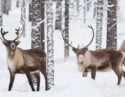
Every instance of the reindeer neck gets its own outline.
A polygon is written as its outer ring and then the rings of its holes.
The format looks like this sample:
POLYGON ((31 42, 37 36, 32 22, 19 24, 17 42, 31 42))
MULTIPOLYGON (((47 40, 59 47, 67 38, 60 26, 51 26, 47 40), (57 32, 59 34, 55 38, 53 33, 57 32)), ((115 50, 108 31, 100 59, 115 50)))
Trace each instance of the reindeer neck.
POLYGON ((13 59, 15 55, 17 49, 14 51, 7 49, 7 55, 8 57, 13 59))

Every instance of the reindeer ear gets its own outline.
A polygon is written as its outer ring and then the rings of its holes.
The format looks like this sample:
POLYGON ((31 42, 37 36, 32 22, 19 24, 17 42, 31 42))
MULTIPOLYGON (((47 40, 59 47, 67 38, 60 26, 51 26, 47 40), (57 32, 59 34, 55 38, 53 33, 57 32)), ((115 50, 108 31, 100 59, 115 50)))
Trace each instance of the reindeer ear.
POLYGON ((8 42, 3 40, 2 39, 2 43, 6 46, 8 46, 8 42))
POLYGON ((20 41, 16 41, 16 46, 19 45, 20 41))
POLYGON ((77 52, 77 48, 72 47, 73 52, 76 53, 77 52))
POLYGON ((87 49, 89 48, 84 48, 82 49, 84 53, 89 50, 87 49))

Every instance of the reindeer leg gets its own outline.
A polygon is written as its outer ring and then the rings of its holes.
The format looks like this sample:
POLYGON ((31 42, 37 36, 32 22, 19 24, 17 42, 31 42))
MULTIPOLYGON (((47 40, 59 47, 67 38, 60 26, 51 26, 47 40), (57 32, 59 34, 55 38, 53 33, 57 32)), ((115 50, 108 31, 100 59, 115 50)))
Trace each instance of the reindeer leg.
POLYGON ((114 66, 116 67, 111 66, 113 67, 113 71, 114 71, 118 78, 117 86, 118 84, 119 86, 122 78, 122 73, 119 68, 119 67, 114 66))
POLYGON ((37 91, 41 90, 40 89, 40 74, 38 73, 36 73, 34 74, 37 80, 37 91))
POLYGON ((32 91, 35 91, 32 80, 29 70, 25 69, 25 73, 29 82, 29 83, 31 87, 32 91))
POLYGON ((45 90, 49 90, 48 85, 47 75, 46 70, 45 68, 41 68, 40 70, 43 75, 45 79, 45 90))
POLYGON ((124 79, 125 77, 125 71, 121 71, 123 72, 124 79))
POLYGON ((91 78, 95 80, 96 74, 96 66, 91 66, 90 70, 91 68, 91 78))
POLYGON ((12 89, 15 77, 15 73, 14 73, 9 70, 10 74, 10 81, 8 91, 12 91, 10 90, 12 89))
POLYGON ((43 71, 42 73, 45 79, 45 90, 48 90, 49 89, 48 86, 47 74, 46 71, 43 71))
POLYGON ((40 70, 43 75, 45 79, 45 90, 49 90, 48 83, 47 74, 46 65, 46 61, 44 60, 45 61, 41 61, 40 64, 40 70))

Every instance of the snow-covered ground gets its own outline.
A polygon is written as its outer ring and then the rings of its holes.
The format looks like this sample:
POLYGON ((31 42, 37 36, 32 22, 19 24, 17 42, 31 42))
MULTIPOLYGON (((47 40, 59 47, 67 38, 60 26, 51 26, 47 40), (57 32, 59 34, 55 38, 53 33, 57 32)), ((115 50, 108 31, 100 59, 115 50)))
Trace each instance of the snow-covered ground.
MULTIPOLYGON (((11 92, 8 92, 9 76, 9 74, 6 63, 6 50, 1 41, 0 44, 0 97, 125 97, 125 79, 122 79, 121 85, 117 86, 116 84, 117 82, 117 78, 113 71, 107 72, 97 73, 96 80, 92 80, 89 73, 88 77, 82 77, 82 75, 77 69, 75 54, 71 51, 71 57, 65 62, 64 63, 63 54, 63 41, 61 35, 59 31, 55 31, 54 36, 54 41, 55 45, 54 45, 55 65, 55 86, 49 91, 45 91, 44 88, 44 79, 42 75, 41 76, 41 88, 40 92, 32 92, 25 75, 18 74, 16 76, 13 88, 11 92)), ((77 46, 77 44, 83 42, 84 46, 88 40, 89 42, 91 38, 91 31, 90 29, 84 26, 83 28, 83 24, 76 20, 71 22, 72 23, 70 31, 73 33, 71 35, 70 33, 71 40, 72 40, 74 44, 73 45, 77 46)), ((10 12, 9 16, 4 15, 4 21, 3 27, 5 30, 10 32, 7 36, 7 38, 12 39, 15 37, 14 30, 16 27, 17 29, 19 25, 20 27, 20 9, 14 8, 15 4, 13 2, 13 7, 11 12, 10 12)), ((125 1, 123 0, 119 0, 120 2, 120 9, 119 13, 120 15, 118 25, 118 32, 120 33, 124 33, 125 18, 124 14, 125 6, 125 1)), ((21 37, 21 42, 19 46, 20 47, 25 49, 30 48, 31 41, 30 40, 30 24, 27 20, 26 33, 26 37, 21 37)), ((125 34, 121 35, 118 34, 118 47, 119 47, 123 40, 125 36, 125 34)), ((94 41, 90 47, 90 49, 94 49, 95 47, 95 43, 94 41)))

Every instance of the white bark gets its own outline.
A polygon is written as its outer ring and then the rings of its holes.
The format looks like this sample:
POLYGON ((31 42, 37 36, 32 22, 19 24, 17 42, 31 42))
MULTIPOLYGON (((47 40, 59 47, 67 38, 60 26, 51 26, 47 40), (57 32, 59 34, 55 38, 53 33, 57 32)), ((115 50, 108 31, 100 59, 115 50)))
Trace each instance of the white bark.
POLYGON ((103 0, 97 0, 97 10, 96 23, 96 49, 101 49, 102 39, 102 32, 103 18, 103 0))
POLYGON ((21 22, 23 26, 24 35, 25 37, 25 26, 26 22, 25 24, 26 20, 26 1, 24 0, 22 0, 21 5, 21 22))
POLYGON ((41 7, 40 0, 32 0, 32 20, 31 18, 32 22, 32 29, 33 27, 31 35, 32 39, 32 48, 38 48, 41 47, 39 48, 43 47, 41 45, 41 26, 37 24, 41 22, 41 16, 40 12, 41 14, 40 7, 41 7))
POLYGON ((2 4, 3 0, 0 0, 0 27, 2 27, 2 4))
POLYGON ((46 20, 47 34, 47 73, 48 85, 48 89, 51 89, 54 85, 54 56, 53 41, 53 7, 52 9, 53 5, 52 7, 52 2, 53 1, 49 0, 46 2, 46 20))

